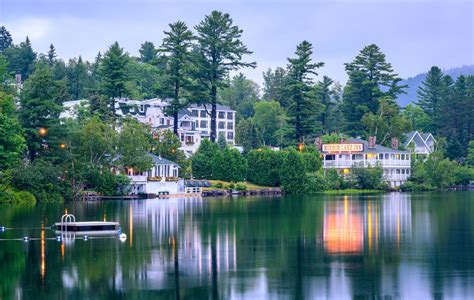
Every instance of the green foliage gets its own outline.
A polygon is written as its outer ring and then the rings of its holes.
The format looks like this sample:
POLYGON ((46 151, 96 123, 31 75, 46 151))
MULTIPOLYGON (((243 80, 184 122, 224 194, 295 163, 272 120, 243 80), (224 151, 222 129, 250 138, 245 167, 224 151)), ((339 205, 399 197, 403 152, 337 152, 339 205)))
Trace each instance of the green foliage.
POLYGON ((191 54, 190 50, 194 39, 193 33, 190 31, 185 23, 181 21, 177 21, 177 22, 170 24, 170 31, 164 31, 165 36, 160 51, 166 55, 165 59, 166 63, 166 78, 164 86, 165 95, 173 98, 168 113, 174 118, 174 126, 173 131, 177 136, 178 132, 178 113, 187 103, 181 99, 186 95, 185 90, 186 88, 190 88, 191 83, 190 74, 192 64, 191 61, 191 54))
POLYGON ((0 53, 4 51, 12 45, 12 39, 11 35, 7 29, 3 26, 1 26, 0 29, 0 53))
POLYGON ((68 185, 64 180, 64 174, 60 167, 44 159, 36 159, 33 163, 23 163, 15 172, 12 182, 14 188, 32 193, 37 200, 42 203, 59 202, 64 202, 64 195, 68 195, 70 193, 68 185))
POLYGON ((310 173, 312 173, 320 170, 322 166, 322 163, 319 151, 313 146, 304 146, 303 150, 301 154, 304 164, 305 168, 305 172, 310 173))
POLYGON ((288 102, 286 98, 284 90, 285 78, 287 72, 284 68, 278 67, 274 71, 270 68, 265 72, 263 74, 264 85, 263 90, 263 99, 267 101, 277 101, 284 108, 288 107, 288 102))
POLYGON ((30 42, 27 36, 26 41, 19 44, 21 45, 12 45, 4 50, 2 53, 7 59, 9 63, 8 67, 8 71, 13 75, 17 74, 21 74, 22 80, 25 81, 33 71, 35 67, 36 54, 33 50, 30 42))
POLYGON ((410 121, 411 127, 414 131, 415 130, 423 132, 429 132, 430 120, 429 116, 425 113, 423 109, 418 105, 410 103, 403 109, 402 113, 405 118, 410 121))
POLYGON ((252 122, 255 126, 257 133, 260 138, 263 145, 278 145, 281 143, 278 139, 279 134, 288 126, 286 114, 284 110, 277 101, 262 101, 254 104, 254 109, 255 113, 252 119, 251 118, 252 122))
POLYGON ((472 168, 464 166, 457 166, 454 170, 453 172, 454 182, 455 185, 466 185, 470 184, 470 182, 474 181, 474 168, 472 168))
POLYGON ((259 88, 257 84, 253 81, 247 78, 241 72, 235 76, 227 83, 225 87, 219 90, 219 94, 220 102, 229 105, 229 107, 235 110, 237 115, 236 120, 239 121, 240 119, 247 118, 251 117, 254 113, 254 107, 257 102, 258 104, 259 96, 259 88))
POLYGON ((90 169, 86 172, 85 177, 87 184, 87 189, 91 189, 103 195, 110 196, 122 195, 127 194, 130 181, 129 177, 125 175, 113 175, 110 171, 101 169, 93 168, 95 169, 90 169))
POLYGON ((87 121, 79 133, 79 140, 80 142, 77 148, 77 151, 81 158, 83 158, 87 165, 91 168, 107 167, 110 166, 110 159, 115 155, 115 147, 117 143, 117 134, 108 123, 101 122, 99 118, 96 116, 87 121))
POLYGON ((40 64, 36 66, 36 70, 24 84, 24 89, 21 95, 21 107, 19 111, 19 120, 25 131, 25 136, 30 158, 34 158, 49 151, 50 147, 57 147, 61 138, 61 132, 60 123, 58 118, 62 108, 61 104, 65 93, 65 87, 63 82, 54 80, 49 66, 45 64, 40 64), (47 130, 46 134, 41 135, 39 131, 42 127, 47 130))
POLYGON ((77 59, 70 59, 66 71, 67 85, 69 94, 72 99, 83 99, 89 96, 91 92, 94 88, 94 81, 90 72, 90 66, 82 60, 81 56, 77 59))
POLYGON ((376 113, 368 112, 362 118, 362 122, 366 128, 368 134, 377 138, 377 143, 383 145, 389 146, 392 137, 400 140, 405 135, 403 134, 411 129, 410 122, 405 117, 399 113, 399 108, 393 99, 387 97, 379 99, 379 105, 376 113))
POLYGON ((454 182, 454 171, 458 166, 456 163, 445 158, 438 152, 434 152, 425 160, 419 159, 414 162, 412 169, 412 176, 409 180, 417 184, 423 184, 427 186, 432 187, 439 189, 443 189, 455 183, 454 182))
POLYGON ((356 187, 360 189, 368 189, 372 190, 379 189, 389 189, 383 179, 383 170, 379 167, 370 167, 368 168, 352 168, 350 172, 350 180, 354 185, 356 187))
POLYGON ((467 156, 466 161, 467 164, 474 167, 474 140, 471 140, 468 145, 468 152, 467 156))
POLYGON ((315 172, 313 173, 308 173, 305 179, 304 186, 304 192, 307 194, 313 194, 324 191, 328 189, 329 185, 326 178, 325 177, 322 172, 315 172))
POLYGON ((0 91, 0 171, 2 171, 15 167, 19 164, 22 154, 25 148, 25 140, 23 136, 23 131, 15 115, 15 108, 12 96, 0 91))
POLYGON ((151 148, 149 133, 147 128, 134 119, 125 119, 122 126, 122 129, 118 137, 118 142, 117 149, 120 156, 120 165, 125 167, 132 168, 138 172, 147 170, 152 167, 152 161, 150 157, 146 155, 151 148))
POLYGON ((301 154, 294 149, 291 148, 283 154, 283 158, 281 168, 280 170, 281 186, 284 191, 288 193, 304 193, 304 185, 306 178, 304 161, 301 154))
POLYGON ((212 179, 236 182, 245 180, 246 175, 248 167, 246 159, 240 153, 237 149, 224 148, 224 150, 218 151, 213 159, 212 168, 212 179))
POLYGON ((295 54, 296 58, 288 58, 289 65, 287 79, 285 83, 285 91, 289 101, 288 112, 289 121, 295 129, 295 141, 301 142, 307 137, 317 132, 321 129, 318 119, 319 114, 323 111, 323 107, 317 98, 313 88, 313 80, 310 76, 317 75, 316 70, 325 64, 321 62, 313 63, 311 57, 313 53, 312 44, 307 41, 304 41, 297 46, 295 54))
POLYGON ((203 139, 197 151, 192 158, 192 173, 194 178, 201 179, 210 179, 214 178, 212 173, 213 165, 213 161, 219 151, 218 144, 213 143, 206 139, 203 139))
POLYGON ((215 142, 217 137, 216 124, 216 114, 217 94, 218 88, 223 88, 225 85, 225 80, 230 71, 245 67, 254 67, 257 65, 253 62, 249 63, 242 61, 242 57, 251 53, 240 39, 243 31, 238 26, 234 25, 232 20, 228 14, 217 11, 213 11, 211 14, 206 16, 195 28, 197 32, 197 44, 194 50, 194 58, 195 64, 194 75, 199 85, 197 89, 202 97, 198 97, 197 102, 202 101, 206 103, 211 103, 211 124, 210 141, 215 142))
POLYGON ((180 139, 170 130, 161 131, 155 132, 156 138, 152 140, 153 153, 167 159, 177 163, 181 167, 179 171, 181 176, 187 178, 191 176, 190 168, 191 168, 189 159, 186 159, 185 153, 180 149, 181 145, 180 139))
POLYGON ((245 153, 253 149, 260 147, 261 143, 258 137, 258 134, 252 119, 242 119, 236 127, 236 143, 242 146, 245 153))
POLYGON ((220 132, 218 138, 217 143, 218 145, 221 150, 225 149, 227 146, 227 142, 225 137, 225 133, 224 132, 220 132))
POLYGON ((236 182, 235 189, 238 191, 247 191, 247 187, 245 183, 239 182, 237 184, 236 182))
POLYGON ((327 189, 330 190, 342 190, 347 189, 351 187, 351 183, 349 181, 345 180, 343 176, 339 174, 337 170, 335 169, 327 169, 329 170, 325 170, 325 177, 327 184, 327 189))
POLYGON ((7 191, 0 191, 0 203, 16 204, 25 205, 35 205, 36 203, 36 199, 34 195, 26 191, 5 190, 7 191))
POLYGON ((342 110, 346 121, 345 126, 345 130, 349 135, 358 136, 356 135, 366 136, 366 131, 361 121, 363 116, 367 113, 376 113, 379 108, 379 100, 384 97, 389 97, 396 100, 397 95, 401 94, 406 86, 399 86, 398 83, 402 80, 393 71, 391 64, 385 61, 385 56, 375 43, 365 47, 361 51, 351 63, 346 63, 345 66, 349 79, 344 91, 342 110))
POLYGON ((145 41, 142 45, 141 43, 141 48, 139 49, 140 57, 140 61, 144 63, 153 63, 157 57, 157 53, 158 51, 155 47, 153 43, 148 41, 145 41))
POLYGON ((100 61, 99 71, 101 82, 102 93, 108 98, 110 111, 111 111, 113 116, 115 116, 115 99, 119 99, 127 95, 128 92, 126 84, 128 78, 126 70, 129 59, 128 53, 125 53, 123 49, 119 46, 118 42, 114 42, 109 48, 100 61))
POLYGON ((258 185, 265 186, 280 186, 280 171, 283 157, 282 152, 278 151, 274 151, 266 148, 262 148, 264 149, 252 150, 247 155, 248 166, 249 165, 247 176, 248 181, 258 185))

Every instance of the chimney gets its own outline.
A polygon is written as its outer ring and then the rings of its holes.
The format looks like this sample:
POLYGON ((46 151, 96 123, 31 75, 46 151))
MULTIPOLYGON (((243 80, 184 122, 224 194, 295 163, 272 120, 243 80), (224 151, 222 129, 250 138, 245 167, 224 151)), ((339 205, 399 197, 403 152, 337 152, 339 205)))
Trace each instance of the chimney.
POLYGON ((391 147, 394 149, 398 149, 399 143, 398 139, 394 137, 391 140, 391 147))
POLYGON ((376 145, 376 136, 369 136, 368 141, 368 148, 370 149, 374 149, 376 145))

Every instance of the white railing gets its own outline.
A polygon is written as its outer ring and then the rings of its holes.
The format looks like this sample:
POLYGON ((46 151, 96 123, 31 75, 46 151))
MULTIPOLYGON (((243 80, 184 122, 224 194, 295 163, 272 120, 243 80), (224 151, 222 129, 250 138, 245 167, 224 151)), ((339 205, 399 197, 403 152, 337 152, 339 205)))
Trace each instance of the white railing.
POLYGON ((145 175, 131 175, 133 176, 128 176, 131 180, 132 183, 142 182, 146 182, 147 180, 147 176, 145 175))
POLYGON ((387 160, 332 160, 334 161, 327 160, 323 161, 323 168, 341 168, 362 167, 373 167, 377 166, 384 167, 410 167, 410 160, 394 160, 391 159, 387 160))

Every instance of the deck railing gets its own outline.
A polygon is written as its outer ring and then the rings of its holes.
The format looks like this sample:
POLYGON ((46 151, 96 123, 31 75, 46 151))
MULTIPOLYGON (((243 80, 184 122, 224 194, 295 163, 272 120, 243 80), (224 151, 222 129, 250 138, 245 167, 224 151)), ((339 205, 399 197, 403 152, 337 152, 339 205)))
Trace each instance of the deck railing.
POLYGON ((383 167, 410 167, 410 160, 395 160, 390 159, 386 160, 323 160, 323 168, 341 168, 362 167, 374 167, 378 166, 383 167))

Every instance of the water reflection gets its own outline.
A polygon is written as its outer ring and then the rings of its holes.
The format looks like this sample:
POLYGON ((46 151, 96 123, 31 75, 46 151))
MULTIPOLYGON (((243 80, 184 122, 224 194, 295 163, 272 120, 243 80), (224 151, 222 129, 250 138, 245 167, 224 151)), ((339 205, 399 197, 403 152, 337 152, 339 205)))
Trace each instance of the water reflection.
MULTIPOLYGON (((12 231, 2 234, 2 238, 27 235, 40 239, 26 243, 0 241, 0 279, 0 298, 107 298, 112 297, 143 298, 317 298, 389 297, 396 298, 467 298, 474 292, 474 261, 472 254, 474 247, 474 194, 465 193, 447 194, 410 194, 394 193, 374 196, 349 196, 217 199, 181 199, 138 201, 82 203, 67 205, 67 210, 82 220, 106 219, 119 221, 124 232, 128 233, 128 240, 125 244, 115 239, 65 240, 61 243, 49 240, 54 235, 46 230, 36 232, 26 230, 12 231)), ((10 227, 34 227, 40 224, 48 225, 48 220, 56 220, 64 210, 63 206, 30 208, 7 208, 0 210, 0 221, 10 227)))

